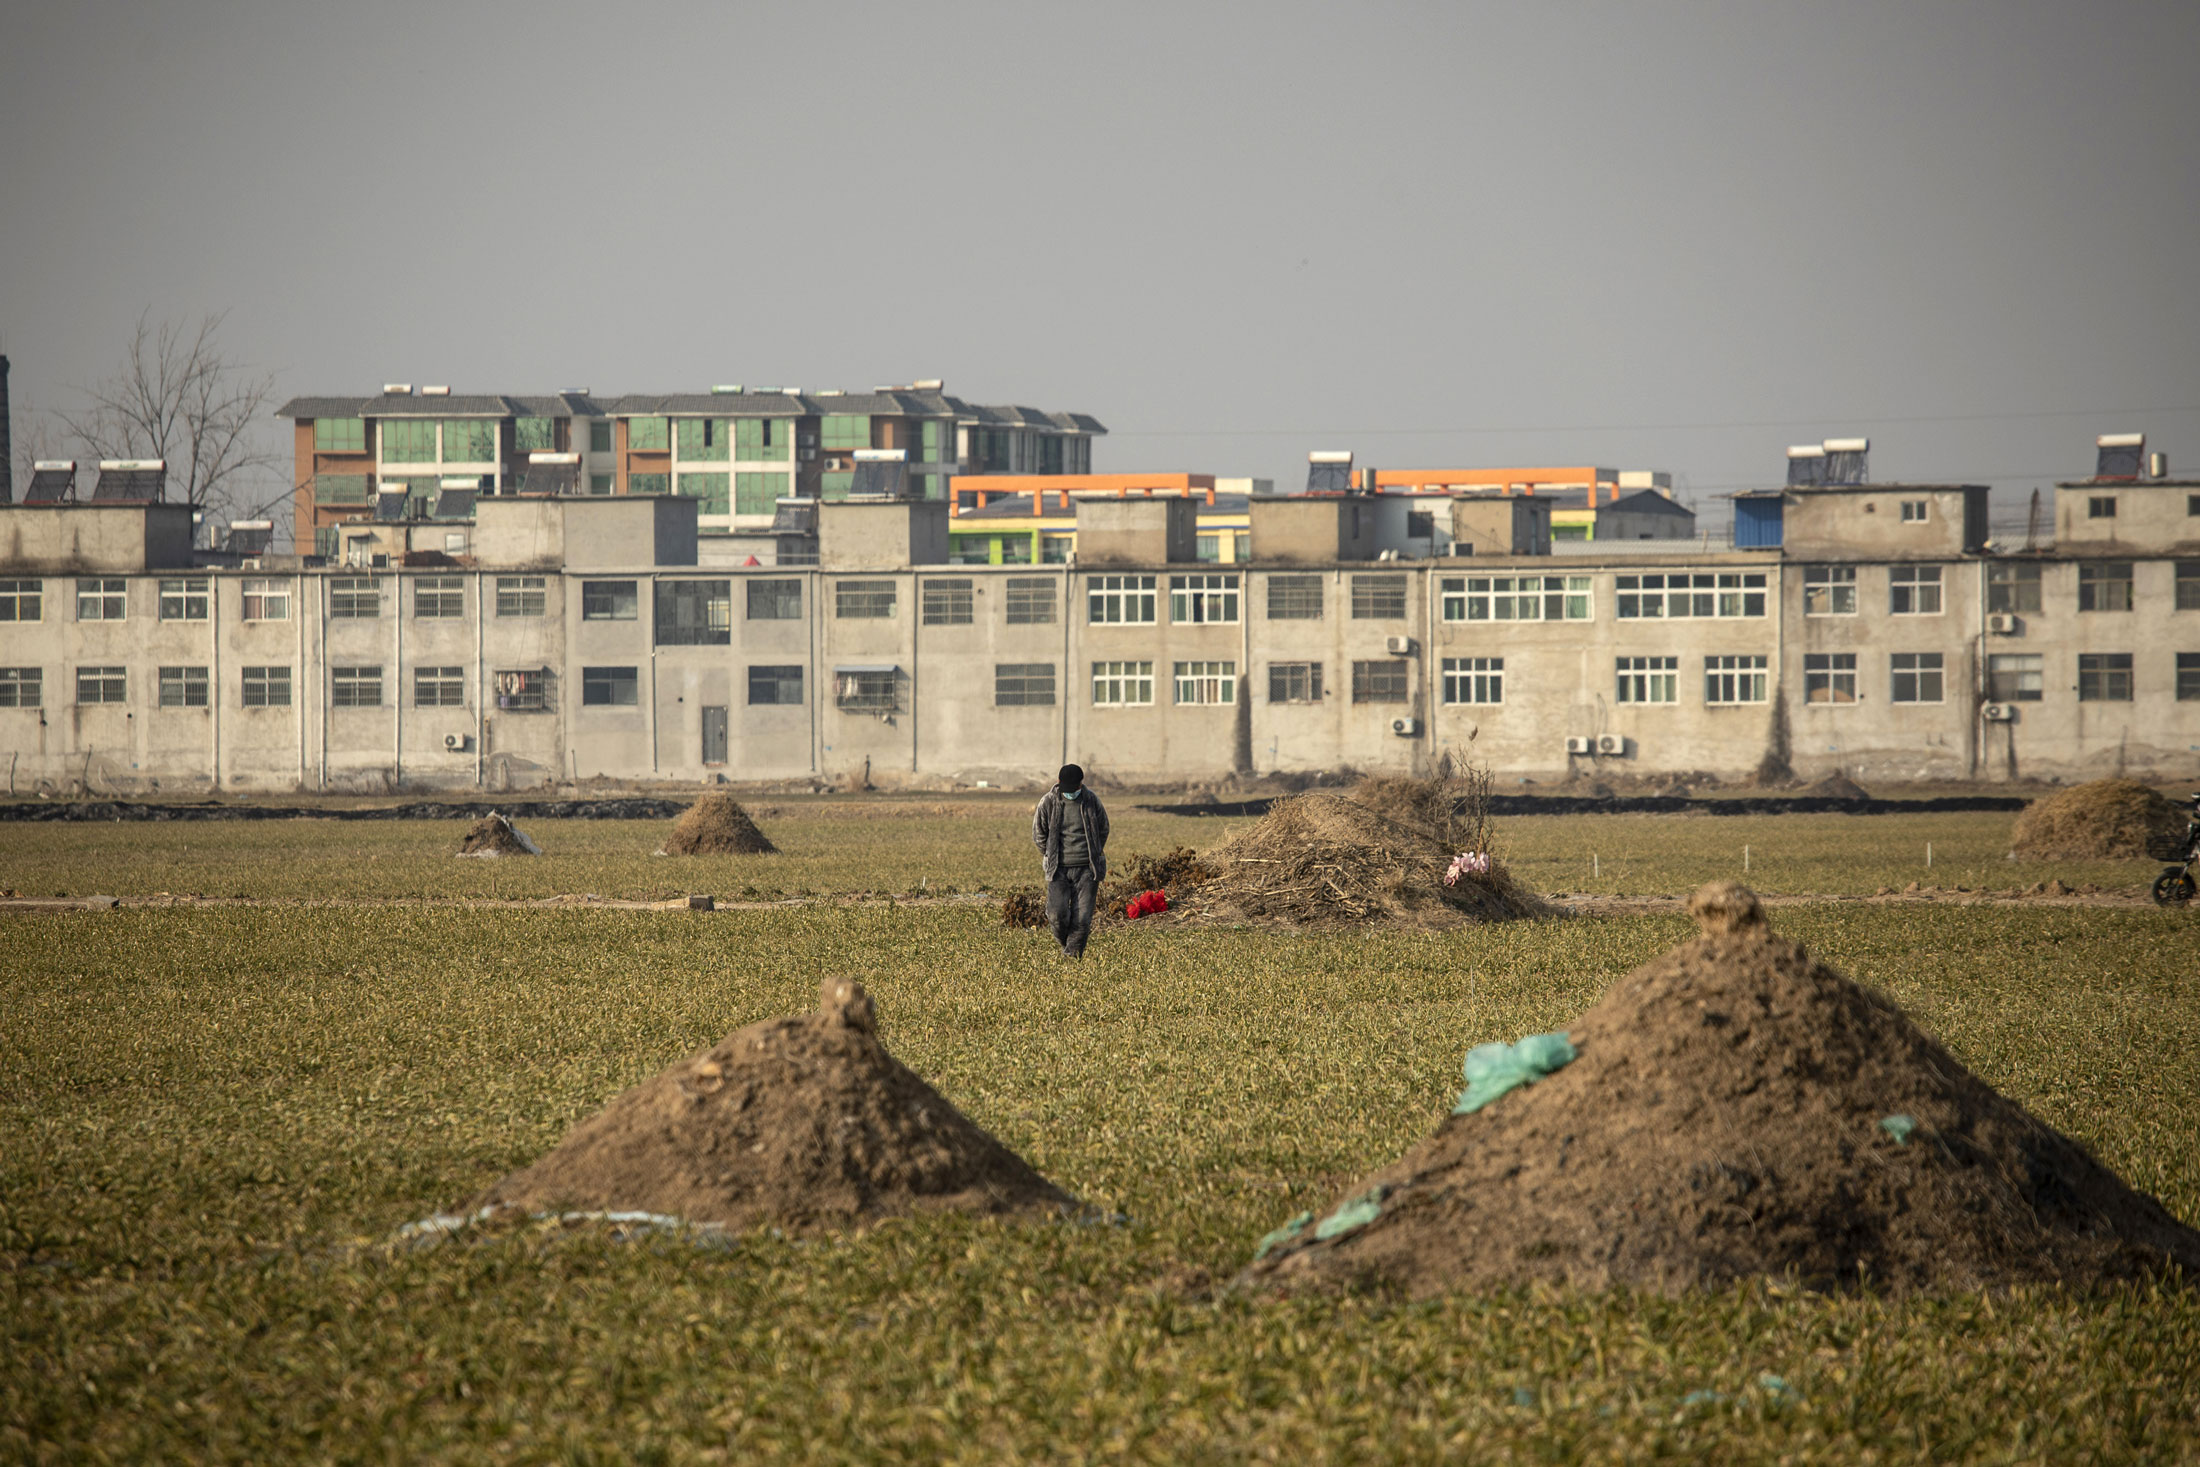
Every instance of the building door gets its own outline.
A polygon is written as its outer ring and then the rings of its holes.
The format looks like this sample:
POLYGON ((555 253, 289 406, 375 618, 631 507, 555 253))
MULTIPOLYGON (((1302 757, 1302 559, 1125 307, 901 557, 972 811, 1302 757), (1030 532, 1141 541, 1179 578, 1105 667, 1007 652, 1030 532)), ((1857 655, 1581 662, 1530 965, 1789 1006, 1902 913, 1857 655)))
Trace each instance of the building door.
POLYGON ((722 765, 727 762, 728 744, 728 709, 724 706, 704 706, 701 710, 701 728, 702 762, 706 765, 722 765))

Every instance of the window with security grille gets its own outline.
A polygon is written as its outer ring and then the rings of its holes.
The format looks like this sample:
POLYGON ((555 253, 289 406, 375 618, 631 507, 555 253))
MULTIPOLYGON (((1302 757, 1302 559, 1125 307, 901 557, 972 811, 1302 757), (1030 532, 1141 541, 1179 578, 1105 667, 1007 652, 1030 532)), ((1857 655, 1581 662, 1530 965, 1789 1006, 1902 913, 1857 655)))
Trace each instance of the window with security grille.
POLYGON ((1050 577, 1008 577, 1005 584, 1005 620, 1008 625, 1052 625, 1056 620, 1056 582, 1050 577))
POLYGON ((2081 564, 2078 568, 2078 611, 2083 612, 2127 612, 2133 610, 2133 562, 2098 562, 2081 564))
POLYGON ((898 710, 898 676, 891 670, 838 671, 835 678, 835 705, 843 710, 885 712, 898 710))
POLYGON ((378 435, 381 449, 380 460, 386 463, 432 463, 438 460, 437 424, 432 421, 409 419, 386 419, 381 422, 378 435))
POLYGON ((1592 617, 1591 577, 1585 576, 1482 576, 1443 578, 1440 584, 1441 615, 1444 621, 1586 620, 1592 617))
POLYGON ((731 580, 675 580, 655 583, 655 640, 657 645, 731 645, 731 580))
POLYGON ((1803 579, 1804 611, 1807 616, 1840 615, 1853 615, 1857 612, 1856 589, 1856 569, 1852 566, 1814 565, 1805 567, 1803 579))
POLYGON ((157 686, 158 705, 162 707, 207 707, 209 703, 208 669, 203 666, 163 666, 158 669, 157 686))
POLYGON ((1936 653, 1891 653, 1889 697, 1893 703, 1939 703, 1944 701, 1944 655, 1936 653))
POLYGON ((803 703, 804 668, 801 664, 789 665, 759 665, 748 668, 748 703, 753 706, 797 706, 803 703))
POLYGON ((1355 661, 1352 665, 1352 702, 1357 703, 1397 703, 1407 701, 1410 695, 1410 663, 1401 659, 1355 661))
POLYGON ((890 619, 896 614, 897 596, 896 583, 889 580, 842 580, 835 584, 835 616, 840 619, 890 619))
POLYGON ((380 592, 378 578, 370 577, 332 577, 328 583, 329 609, 328 614, 331 619, 374 619, 380 616, 380 592))
POLYGON ((248 666, 242 667, 241 684, 241 702, 243 707, 289 707, 292 703, 292 669, 287 666, 248 666))
POLYGON ((709 462, 729 460, 732 446, 729 420, 706 418, 683 418, 676 421, 677 457, 683 461, 709 462))
POLYGON ((920 612, 922 624, 930 626, 947 625, 971 625, 974 621, 974 583, 968 579, 950 579, 926 578, 920 585, 920 612))
POLYGON ((2042 654, 1992 654, 1987 659, 1988 697, 1990 701, 2003 703, 2042 700, 2044 684, 2044 660, 2042 654))
POLYGON ((1091 624, 1150 624, 1155 622, 1157 606, 1156 577, 1152 575, 1098 575, 1088 580, 1088 616, 1091 624))
POLYGON ((1923 523, 1929 519, 1929 500, 1902 500, 1900 504, 1900 520, 1905 523, 1923 523))
POLYGON ((497 456, 498 423, 492 420, 474 419, 444 420, 442 424, 442 459, 446 463, 485 464, 493 462, 497 456))
POLYGON ((1617 658, 1617 702, 1624 704, 1672 704, 1678 701, 1678 656, 1636 656, 1617 658))
POLYGON ((1318 662, 1284 662, 1271 664, 1269 670, 1269 702, 1274 703, 1312 703, 1321 701, 1323 688, 1322 664, 1318 662))
POLYGON ((126 616, 126 582, 119 578, 81 578, 76 581, 77 620, 81 622, 123 620, 126 616))
MULTIPOLYGON (((2200 560, 2183 560, 2175 563, 2174 576, 2174 609, 2179 610, 2200 610, 2200 560)), ((0 620, 6 619, 4 615, 0 615, 0 620)))
POLYGON ((1270 620, 1320 620, 1323 615, 1323 578, 1317 574, 1271 574, 1266 579, 1267 601, 1267 615, 1270 620))
POLYGON ((1170 580, 1171 619, 1174 624, 1233 624, 1239 622, 1239 601, 1238 578, 1235 574, 1173 575, 1170 580))
POLYGON ((1804 679, 1805 701, 1812 704, 1853 704, 1858 700, 1857 685, 1856 655, 1852 653, 1832 653, 1828 654, 1806 654, 1804 658, 1804 679))
POLYGON ((555 451, 555 420, 547 417, 522 416, 515 419, 514 442, 516 452, 555 451))
POLYGON ((241 587, 242 618, 247 621, 288 621, 291 615, 292 585, 286 578, 248 578, 243 579, 241 587))
POLYGON ((331 669, 331 706, 337 708, 381 707, 383 669, 379 666, 346 666, 331 669))
POLYGON ((314 447, 317 452, 364 452, 366 447, 365 422, 358 418, 321 418, 314 420, 314 447))
POLYGON ((2181 653, 2175 654, 2175 696, 2178 701, 2200 701, 2200 653, 2181 653))
POLYGON ((798 579, 751 579, 746 582, 746 615, 748 620, 799 620, 802 615, 802 583, 798 579))
POLYGON ((414 669, 414 701, 416 708, 463 707, 465 703, 463 670, 461 666, 449 665, 423 666, 414 669))
POLYGON ((37 622, 42 620, 42 580, 7 579, 0 581, 0 623, 23 622, 37 622))
POLYGON ((2079 655, 2078 696, 2080 702, 2110 701, 2127 702, 2132 700, 2132 680, 2133 658, 2131 654, 2100 653, 2079 655))
POLYGON ((1895 566, 1890 569, 1890 615, 1939 615, 1942 609, 1942 572, 1939 566, 1895 566))
POLYGON ((127 680, 125 668, 120 666, 85 666, 77 669, 76 686, 76 702, 81 705, 118 705, 127 702, 127 680))
POLYGON ((2038 613, 2042 608, 2042 567, 2036 563, 1993 562, 1987 565, 1987 610, 1992 613, 2038 613))
POLYGON ((165 578, 159 582, 158 617, 164 621, 203 621, 209 619, 210 579, 205 577, 165 578))
POLYGON ((1106 661, 1092 663, 1092 701, 1095 706, 1146 706, 1154 703, 1154 667, 1151 661, 1106 661))
POLYGON ((607 707, 632 707, 638 705, 638 668, 631 666, 584 666, 582 670, 582 706, 607 707))
POLYGON ((1211 705, 1234 704, 1236 700, 1236 663, 1229 661, 1181 661, 1174 664, 1173 675, 1175 702, 1181 705, 1211 705))
POLYGON ((457 575, 413 576, 413 593, 414 615, 416 619, 461 619, 465 615, 464 592, 464 577, 457 575))
POLYGON ((632 580, 606 580, 602 581, 583 581, 582 586, 582 617, 584 621, 638 621, 639 598, 637 582, 632 580))
POLYGON ((37 667, 0 667, 0 708, 39 708, 42 702, 43 671, 37 667))
POLYGON ((500 618, 537 618, 546 614, 546 576, 498 576, 495 583, 495 597, 496 615, 500 618))
POLYGON ((995 665, 995 706, 1053 706, 1056 701, 1056 668, 1050 663, 1014 663, 995 665))
POLYGON ((550 710, 550 690, 552 675, 547 668, 498 670, 493 676, 497 708, 503 712, 545 712, 550 710))
POLYGON ((1763 617, 1766 613, 1767 574, 1762 572, 1656 572, 1615 576, 1615 614, 1618 619, 1695 619, 1763 617))
POLYGON ((1499 704, 1503 702, 1504 659, 1500 657, 1463 657, 1441 659, 1441 699, 1446 705, 1499 704))
POLYGON ((1350 577, 1351 615, 1353 619, 1403 620, 1407 613, 1407 577, 1401 574, 1357 574, 1350 577))
POLYGON ((1756 654, 1712 655, 1704 658, 1705 682, 1705 703, 1712 705, 1754 704, 1767 702, 1768 656, 1756 654))

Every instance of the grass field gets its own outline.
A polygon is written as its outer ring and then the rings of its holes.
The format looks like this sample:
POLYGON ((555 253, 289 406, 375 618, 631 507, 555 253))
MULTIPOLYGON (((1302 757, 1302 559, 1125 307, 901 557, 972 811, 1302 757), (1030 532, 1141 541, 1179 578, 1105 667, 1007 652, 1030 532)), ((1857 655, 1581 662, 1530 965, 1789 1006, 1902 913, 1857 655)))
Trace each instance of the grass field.
MULTIPOLYGON (((731 1461, 1621 1460, 1655 1456, 1763 1460, 2200 1460, 2200 1289, 1885 1300, 1752 1287, 1680 1300, 1572 1293, 1272 1302, 1222 1290, 1261 1232, 1422 1136, 1454 1092, 1467 1045, 1563 1024, 1623 971, 1686 934, 1682 918, 1589 919, 1438 934, 1121 929, 1068 969, 1038 934, 1000 930, 985 907, 825 905, 719 912, 278 904, 0 919, 0 1460, 731 1461), (823 974, 858 976, 878 994, 885 1042, 957 1104, 1119 1225, 898 1222, 846 1238, 746 1237, 728 1249, 521 1233, 409 1252, 387 1246, 399 1224, 451 1206, 544 1148, 614 1091, 754 1019, 807 1007, 823 974)), ((2200 993, 2189 912, 1842 904, 1782 907, 1776 925, 1895 997, 1969 1064, 2190 1220, 2200 1219, 2200 993)), ((17 889, 312 896, 878 890, 1028 881, 1017 810, 868 819, 842 809, 770 825, 789 857, 672 864, 645 856, 662 828, 573 822, 542 831, 545 861, 452 861, 456 825, 0 827, 0 883, 17 889)), ((2134 867, 1999 867, 2005 816, 1510 820, 1507 848, 1539 889, 1594 890, 1567 865, 1595 848, 1608 891, 1675 891, 1735 867, 1746 828, 1766 887, 1835 893, 1983 871, 2132 885, 2134 867)), ((1218 822, 1121 815, 1125 850, 1211 842, 1218 822)))

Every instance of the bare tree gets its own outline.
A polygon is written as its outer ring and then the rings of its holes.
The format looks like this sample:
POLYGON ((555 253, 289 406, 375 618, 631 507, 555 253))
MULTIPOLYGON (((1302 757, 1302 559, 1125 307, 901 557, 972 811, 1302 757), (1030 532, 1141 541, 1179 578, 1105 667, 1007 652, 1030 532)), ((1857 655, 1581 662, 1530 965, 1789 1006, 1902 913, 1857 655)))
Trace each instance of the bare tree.
MULTIPOLYGON (((275 389, 272 375, 255 376, 221 349, 218 334, 226 313, 203 316, 195 327, 164 320, 154 325, 149 311, 139 316, 130 348, 115 373, 84 391, 90 405, 80 411, 56 414, 90 455, 102 459, 157 458, 167 461, 171 500, 179 497, 196 508, 234 512, 265 484, 263 479, 285 461, 265 444, 260 419, 275 389)), ((288 496, 279 493, 260 513, 288 496)))

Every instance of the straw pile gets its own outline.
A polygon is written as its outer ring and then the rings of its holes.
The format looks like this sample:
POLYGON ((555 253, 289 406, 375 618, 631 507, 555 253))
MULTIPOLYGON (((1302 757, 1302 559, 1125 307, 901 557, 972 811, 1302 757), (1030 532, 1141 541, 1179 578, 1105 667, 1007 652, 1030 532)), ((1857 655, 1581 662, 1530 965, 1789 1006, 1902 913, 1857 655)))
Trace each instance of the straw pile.
POLYGON ((2034 802, 2020 812, 2011 831, 2014 854, 2034 858, 2137 858, 2159 853, 2161 859, 2174 859, 2169 850, 2180 845, 2186 820, 2176 805, 2159 792, 2134 780, 2105 780, 2085 783, 2034 802))
POLYGON ((496 812, 492 812, 470 826, 463 838, 458 856, 490 858, 512 855, 541 855, 540 848, 507 818, 496 812))
POLYGON ((675 855, 776 853, 778 848, 759 830, 745 809, 729 795, 715 793, 706 795, 677 818, 660 854, 675 855))

